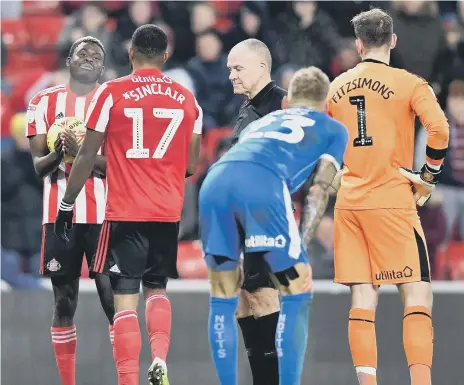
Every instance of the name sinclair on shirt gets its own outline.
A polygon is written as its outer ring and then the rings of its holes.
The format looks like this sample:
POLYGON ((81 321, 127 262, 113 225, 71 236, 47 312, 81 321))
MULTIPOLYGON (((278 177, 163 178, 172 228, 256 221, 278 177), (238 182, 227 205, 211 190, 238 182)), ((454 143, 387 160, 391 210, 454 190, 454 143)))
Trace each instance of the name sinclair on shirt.
POLYGON ((149 83, 147 84, 138 86, 138 87, 132 90, 124 92, 123 95, 124 99, 129 100, 133 100, 137 102, 142 99, 149 95, 161 95, 169 97, 174 100, 181 104, 185 101, 185 96, 177 91, 172 89, 168 84, 172 84, 172 80, 169 77, 157 78, 153 76, 144 77, 136 76, 131 78, 132 82, 137 83, 149 83))

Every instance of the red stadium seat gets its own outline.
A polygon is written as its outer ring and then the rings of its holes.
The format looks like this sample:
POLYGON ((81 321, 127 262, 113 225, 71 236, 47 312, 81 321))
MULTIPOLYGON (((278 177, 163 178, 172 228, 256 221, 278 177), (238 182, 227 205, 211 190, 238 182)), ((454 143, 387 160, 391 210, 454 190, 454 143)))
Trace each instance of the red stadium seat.
POLYGON ((232 134, 233 128, 223 127, 221 128, 216 128, 208 130, 205 135, 204 140, 204 155, 206 159, 209 163, 213 162, 216 154, 217 147, 220 141, 225 138, 230 138, 232 134))
POLYGON ((24 73, 28 71, 42 68, 42 65, 40 56, 36 54, 27 52, 20 52, 10 51, 8 54, 8 59, 6 67, 3 70, 3 76, 7 77, 14 85, 18 80, 20 81, 24 73))
POLYGON ((9 51, 14 50, 23 50, 29 45, 30 39, 29 32, 27 29, 23 20, 2 20, 1 23, 2 38, 9 51))
POLYGON ((22 15, 42 15, 47 14, 45 15, 60 14, 61 12, 61 1, 52 1, 48 0, 46 1, 40 0, 42 1, 22 1, 22 15))
MULTIPOLYGON (((47 72, 40 67, 36 67, 23 71, 18 71, 13 78, 13 76, 8 77, 8 80, 13 84, 13 90, 10 99, 11 106, 14 111, 24 111, 27 109, 28 97, 31 91, 30 91, 36 84, 47 72)), ((48 87, 48 83, 46 86, 48 87)), ((39 90, 35 91, 38 92, 39 90)))
POLYGON ((203 258, 203 254, 201 244, 198 240, 193 242, 180 242, 178 246, 178 259, 177 266, 179 274, 183 279, 207 279, 207 267, 205 262, 203 258))
POLYGON ((54 48, 56 45, 65 22, 65 18, 61 16, 30 16, 24 18, 25 23, 31 37, 31 46, 35 49, 54 48))
POLYGON ((42 52, 34 53, 37 57, 41 64, 41 67, 47 70, 52 72, 56 70, 58 66, 59 58, 59 54, 55 51, 51 51, 49 52, 42 52))

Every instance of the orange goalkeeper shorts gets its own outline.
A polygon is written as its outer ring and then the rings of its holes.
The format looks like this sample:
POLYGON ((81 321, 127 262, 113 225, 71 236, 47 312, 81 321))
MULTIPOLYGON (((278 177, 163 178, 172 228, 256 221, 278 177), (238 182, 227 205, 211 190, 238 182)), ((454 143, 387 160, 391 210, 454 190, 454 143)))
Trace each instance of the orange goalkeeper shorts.
POLYGON ((335 276, 334 282, 346 284, 361 283, 371 283, 375 285, 404 283, 422 281, 430 282, 431 277, 429 259, 423 231, 417 211, 409 209, 380 209, 358 210, 336 209, 335 214, 334 254, 335 276))

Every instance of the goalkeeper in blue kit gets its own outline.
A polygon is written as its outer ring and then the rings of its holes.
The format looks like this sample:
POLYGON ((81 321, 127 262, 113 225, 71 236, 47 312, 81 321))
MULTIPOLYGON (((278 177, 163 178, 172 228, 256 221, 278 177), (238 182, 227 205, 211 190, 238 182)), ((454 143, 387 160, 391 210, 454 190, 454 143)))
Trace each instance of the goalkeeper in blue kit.
POLYGON ((235 316, 241 282, 239 263, 241 252, 247 258, 260 258, 265 260, 269 268, 269 272, 281 294, 281 310, 276 335, 276 349, 278 354, 280 385, 300 385, 307 340, 310 304, 312 300, 312 274, 305 248, 313 236, 327 206, 329 189, 342 161, 349 135, 343 125, 326 115, 326 100, 329 88, 329 78, 315 66, 298 70, 290 82, 287 109, 273 112, 250 124, 240 135, 239 143, 211 167, 200 191, 199 202, 201 235, 211 286, 209 321, 209 342, 220 385, 238 385, 238 337, 235 316), (291 195, 307 182, 310 177, 312 183, 306 194, 300 233, 292 209, 291 195))

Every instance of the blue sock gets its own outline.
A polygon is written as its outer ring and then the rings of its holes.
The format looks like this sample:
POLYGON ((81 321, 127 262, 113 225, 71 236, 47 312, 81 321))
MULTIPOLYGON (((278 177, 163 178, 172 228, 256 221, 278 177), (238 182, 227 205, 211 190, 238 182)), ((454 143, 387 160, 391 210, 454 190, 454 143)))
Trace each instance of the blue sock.
POLYGON ((308 334, 309 311, 312 299, 312 293, 305 293, 296 295, 285 295, 281 297, 281 311, 277 327, 276 336, 276 348, 279 359, 279 371, 280 385, 300 385, 307 342, 308 334))
POLYGON ((238 335, 235 314, 238 304, 238 297, 226 299, 224 298, 210 297, 210 306, 208 328, 209 340, 212 358, 215 366, 220 385, 238 385, 238 335))

